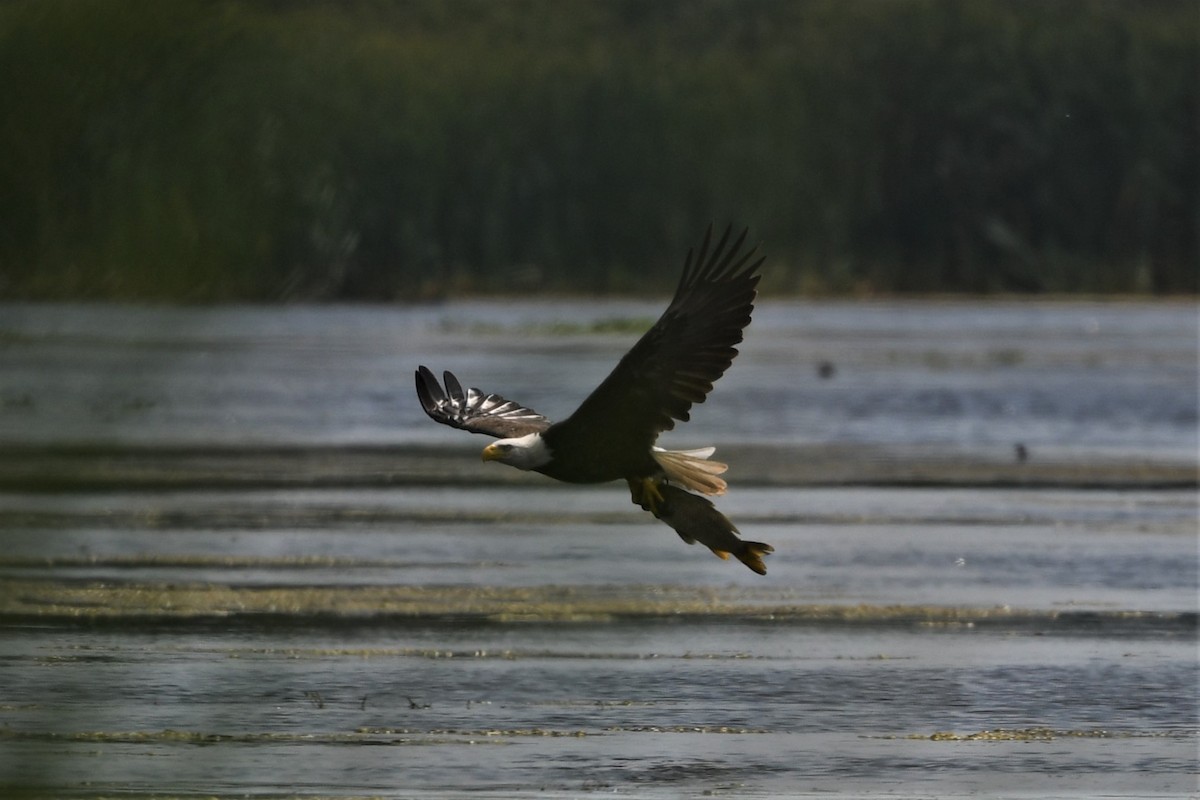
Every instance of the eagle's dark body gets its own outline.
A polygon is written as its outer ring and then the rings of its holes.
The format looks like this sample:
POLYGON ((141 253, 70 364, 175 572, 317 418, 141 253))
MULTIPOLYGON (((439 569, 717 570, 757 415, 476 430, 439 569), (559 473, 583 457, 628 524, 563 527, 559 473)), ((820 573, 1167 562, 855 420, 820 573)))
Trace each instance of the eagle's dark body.
POLYGON ((553 427, 543 435, 552 457, 550 463, 532 469, 549 477, 563 482, 581 484, 602 483, 620 479, 633 480, 660 475, 662 471, 652 457, 648 448, 644 453, 616 450, 600 453, 594 458, 583 459, 563 458, 558 454, 572 452, 572 435, 560 435, 553 427))
POLYGON ((501 438, 484 450, 485 459, 502 461, 569 483, 595 483, 626 479, 635 502, 675 528, 686 541, 700 541, 725 558, 730 552, 757 572, 766 572, 760 556, 771 551, 770 546, 738 539, 735 527, 706 500, 684 489, 710 494, 723 494, 726 483, 715 476, 724 471, 724 465, 706 460, 712 451, 664 451, 654 446, 659 433, 673 428, 676 421, 688 421, 692 404, 703 402, 714 383, 731 364, 751 316, 762 259, 753 260, 754 249, 741 253, 746 232, 729 246, 730 230, 711 248, 711 227, 697 255, 690 251, 675 296, 655 325, 643 335, 596 390, 565 420, 554 424, 538 413, 493 394, 463 389, 451 373, 445 373, 445 393, 431 371, 420 366, 415 385, 425 411, 437 422, 501 438))

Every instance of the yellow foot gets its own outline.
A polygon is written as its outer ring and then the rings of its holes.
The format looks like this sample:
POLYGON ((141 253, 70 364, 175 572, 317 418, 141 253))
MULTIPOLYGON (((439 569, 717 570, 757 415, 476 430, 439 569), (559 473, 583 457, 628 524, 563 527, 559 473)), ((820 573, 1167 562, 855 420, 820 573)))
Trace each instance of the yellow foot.
POLYGON ((663 497, 659 489, 658 481, 650 476, 637 480, 628 480, 633 502, 657 517, 660 505, 663 501, 663 497))

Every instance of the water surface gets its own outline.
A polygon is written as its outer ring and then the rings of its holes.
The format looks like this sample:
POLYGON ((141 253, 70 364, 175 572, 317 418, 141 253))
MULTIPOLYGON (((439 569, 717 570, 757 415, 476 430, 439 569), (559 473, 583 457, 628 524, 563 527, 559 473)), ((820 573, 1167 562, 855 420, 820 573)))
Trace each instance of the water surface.
POLYGON ((602 378, 659 304, 655 303, 463 303, 421 308, 163 309, 23 306, 0 309, 0 786, 32 787, 46 796, 571 797, 1184 797, 1197 791, 1196 313, 1188 304, 763 303, 733 369, 670 444, 717 444, 730 466, 731 492, 718 503, 747 536, 776 546, 766 578, 687 545, 630 504, 622 486, 566 487, 477 460, 484 439, 433 425, 414 402, 410 371, 422 362, 561 418, 602 378))

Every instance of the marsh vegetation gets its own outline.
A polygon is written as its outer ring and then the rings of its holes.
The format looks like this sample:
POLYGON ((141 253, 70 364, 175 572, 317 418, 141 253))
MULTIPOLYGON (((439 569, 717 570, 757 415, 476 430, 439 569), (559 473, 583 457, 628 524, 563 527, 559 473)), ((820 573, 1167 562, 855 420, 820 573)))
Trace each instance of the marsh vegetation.
POLYGON ((301 3, 8 0, 0 4, 0 120, 0 208, 0 297, 148 300, 415 299, 471 293, 662 291, 674 281, 681 256, 710 221, 746 224, 770 247, 766 287, 777 292, 1194 292, 1196 287, 1198 152, 1195 127, 1200 26, 1193 3, 728 2, 513 2, 301 3))

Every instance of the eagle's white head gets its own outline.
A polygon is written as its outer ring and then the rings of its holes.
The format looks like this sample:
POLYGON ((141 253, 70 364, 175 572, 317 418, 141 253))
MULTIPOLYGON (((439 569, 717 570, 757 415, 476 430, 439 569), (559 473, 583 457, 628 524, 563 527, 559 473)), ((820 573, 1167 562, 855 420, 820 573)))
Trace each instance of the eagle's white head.
POLYGON ((552 458, 551 453, 540 434, 535 432, 521 437, 501 439, 484 448, 482 455, 483 461, 498 461, 525 470, 534 470, 548 463, 552 458))

